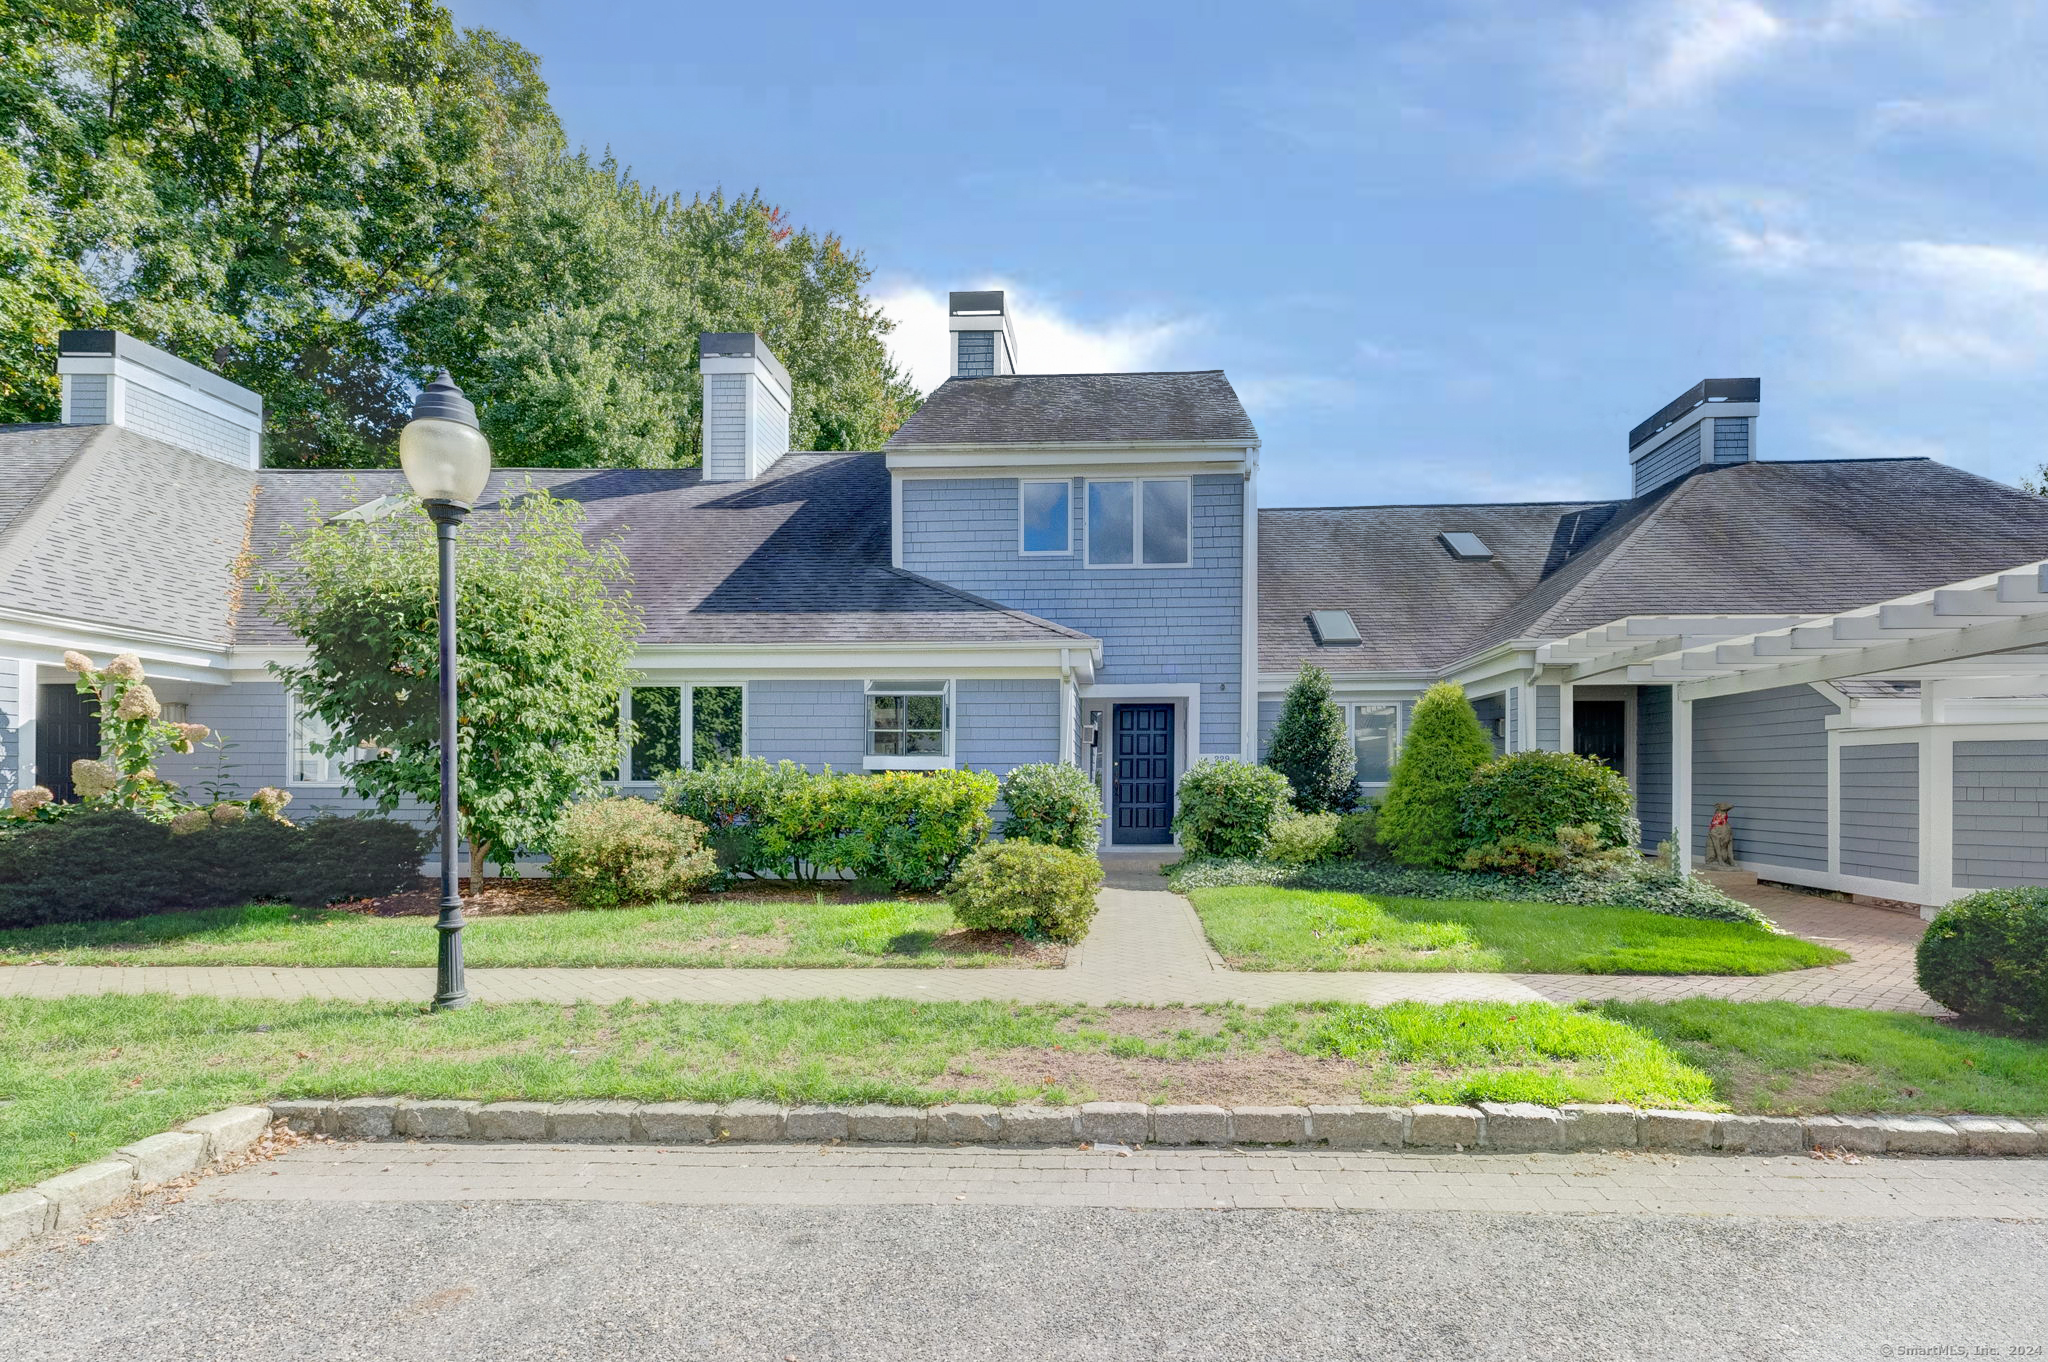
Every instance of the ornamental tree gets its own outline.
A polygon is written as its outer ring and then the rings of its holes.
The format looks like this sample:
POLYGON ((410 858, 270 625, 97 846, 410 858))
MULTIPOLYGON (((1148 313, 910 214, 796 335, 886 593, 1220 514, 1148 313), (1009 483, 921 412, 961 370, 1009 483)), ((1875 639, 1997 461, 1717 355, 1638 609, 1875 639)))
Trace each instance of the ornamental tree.
MULTIPOLYGON (((581 504, 530 487, 504 493, 464 525, 458 552, 458 797, 460 826, 471 847, 471 878, 478 879, 487 860, 509 872, 521 848, 540 846, 565 805, 594 791, 619 758, 618 704, 640 618, 629 599, 630 571, 616 541, 586 542, 581 504)), ((405 797, 439 807, 437 560, 433 526, 409 499, 391 514, 368 520, 320 520, 289 532, 292 568, 258 582, 273 616, 298 634, 310 651, 305 663, 273 667, 303 708, 323 720, 333 733, 324 750, 353 760, 344 767, 349 786, 388 813, 405 797)))
POLYGON ((1415 707, 1401 751, 1379 811, 1376 834, 1395 859, 1407 865, 1445 867, 1455 864, 1467 844, 1462 827, 1462 804, 1475 771, 1494 757, 1493 748, 1461 686, 1440 682, 1427 690, 1415 707))
POLYGON ((1269 746, 1266 763, 1287 777, 1295 807, 1305 813, 1343 812, 1355 804, 1356 758, 1342 709, 1331 700, 1331 676, 1321 668, 1305 662, 1286 694, 1269 746))

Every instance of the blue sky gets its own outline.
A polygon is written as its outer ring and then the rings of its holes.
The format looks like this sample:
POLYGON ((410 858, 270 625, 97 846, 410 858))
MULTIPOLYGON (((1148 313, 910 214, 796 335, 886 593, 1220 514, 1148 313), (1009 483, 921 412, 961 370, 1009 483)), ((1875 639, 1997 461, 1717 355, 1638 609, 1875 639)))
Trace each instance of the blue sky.
POLYGON ((1762 376, 1761 452, 1770 459, 1923 454, 2014 482, 2048 454, 2048 5, 2007 0, 1638 0, 1599 6, 1500 0, 1365 4, 702 5, 453 0, 458 22, 495 28, 537 51, 569 134, 667 190, 761 189, 806 225, 836 231, 865 253, 898 329, 898 355, 927 385, 943 377, 943 293, 951 287, 1011 289, 1025 371, 1219 367, 1229 371, 1264 438, 1262 498, 1269 505, 1579 498, 1626 491, 1625 430, 1703 376, 1762 376))

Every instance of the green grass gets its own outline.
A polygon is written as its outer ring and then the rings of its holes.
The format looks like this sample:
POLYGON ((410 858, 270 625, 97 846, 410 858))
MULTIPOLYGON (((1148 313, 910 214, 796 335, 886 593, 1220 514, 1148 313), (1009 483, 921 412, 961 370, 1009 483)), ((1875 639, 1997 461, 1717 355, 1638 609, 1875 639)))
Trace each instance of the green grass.
POLYGON ((387 1095, 505 1099, 769 1100, 925 1104, 954 1100, 1068 1102, 1104 1096, 1162 1096, 1159 1075, 1206 1081, 1205 1100, 1235 1101, 1230 1085, 1250 1081, 1268 1101, 1277 1067, 1372 1102, 1512 1100, 1626 1102, 1642 1106, 1777 1111, 1966 1111, 2026 1115, 2048 1113, 2048 1045, 1978 1035, 1919 1018, 1772 1003, 1606 1004, 1598 1007, 1492 1003, 1146 1009, 832 1000, 749 1004, 497 1005, 433 1015, 417 1006, 112 995, 58 999, 0 998, 0 1112, 0 1191, 36 1180, 214 1108, 269 1098, 387 1095))
MULTIPOLYGON (((473 917, 463 936, 466 962, 475 967, 728 966, 732 967, 985 966, 1025 963, 994 952, 956 952, 937 949, 938 937, 956 927, 947 904, 937 901, 836 902, 817 899, 711 900, 640 908, 473 917)), ((0 931, 0 966, 27 963, 128 965, 431 966, 436 952, 432 917, 380 917, 338 911, 259 905, 155 915, 129 920, 0 931)))
POLYGON ((1640 1029, 1712 1077, 1717 1094, 1737 1110, 1762 1113, 1869 1112, 1976 1113, 2027 1116, 2048 1115, 2048 1043, 1985 1034, 1926 1017, 1774 1002, 1740 1004, 1708 998, 1658 1004, 1612 1002, 1601 1005, 1602 1014, 1640 1029))
POLYGON ((1383 1011, 1334 1003, 1253 1011, 1235 1007, 1173 1010, 836 1000, 745 1004, 499 1005, 435 1015, 411 1006, 110 995, 49 1000, 0 998, 0 1099, 0 1188, 34 1180, 221 1105, 273 1097, 376 1095, 501 1099, 780 1100, 927 1104, 954 1100, 1070 1102, 1104 1095, 1089 1080, 1054 1077, 1096 1060, 1138 1061, 1184 1073, 1295 1057, 1372 1101, 1476 1099, 1498 1093, 1694 1105, 1712 1102, 1707 1079, 1628 1027, 1585 1010, 1481 1004, 1439 1009, 1405 1003, 1383 1011))
POLYGON ((1626 908, 1368 897, 1349 893, 1252 886, 1193 890, 1190 894, 1215 949, 1234 967, 1247 970, 1756 975, 1837 963, 1849 958, 1845 953, 1749 924, 1683 918, 1626 908))

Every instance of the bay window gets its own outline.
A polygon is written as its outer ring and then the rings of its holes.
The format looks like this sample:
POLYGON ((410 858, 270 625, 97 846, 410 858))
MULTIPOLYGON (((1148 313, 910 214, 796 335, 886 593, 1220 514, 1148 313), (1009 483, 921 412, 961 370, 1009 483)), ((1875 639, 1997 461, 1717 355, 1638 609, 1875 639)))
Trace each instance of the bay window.
POLYGON ((950 760, 952 707, 949 683, 942 681, 869 682, 866 691, 868 720, 867 765, 872 769, 930 769, 945 765, 950 760))

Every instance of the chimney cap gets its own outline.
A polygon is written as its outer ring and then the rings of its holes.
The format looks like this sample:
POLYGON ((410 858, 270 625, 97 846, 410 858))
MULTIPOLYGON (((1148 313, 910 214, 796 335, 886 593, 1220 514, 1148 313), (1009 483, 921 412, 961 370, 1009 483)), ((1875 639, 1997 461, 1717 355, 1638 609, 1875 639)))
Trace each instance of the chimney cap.
POLYGON ((700 333, 700 360, 705 357, 737 357, 758 359, 777 379, 784 389, 793 392, 793 385, 785 368, 758 332, 719 332, 715 333, 700 333))
POLYGON ((980 315, 999 316, 1006 315, 1004 290, 982 290, 978 291, 954 291, 949 293, 949 314, 953 316, 980 315))
POLYGON ((1629 435, 1629 449, 1633 451, 1699 407, 1710 403, 1725 402, 1754 404, 1760 401, 1760 377, 1704 379, 1632 429, 1629 435))

